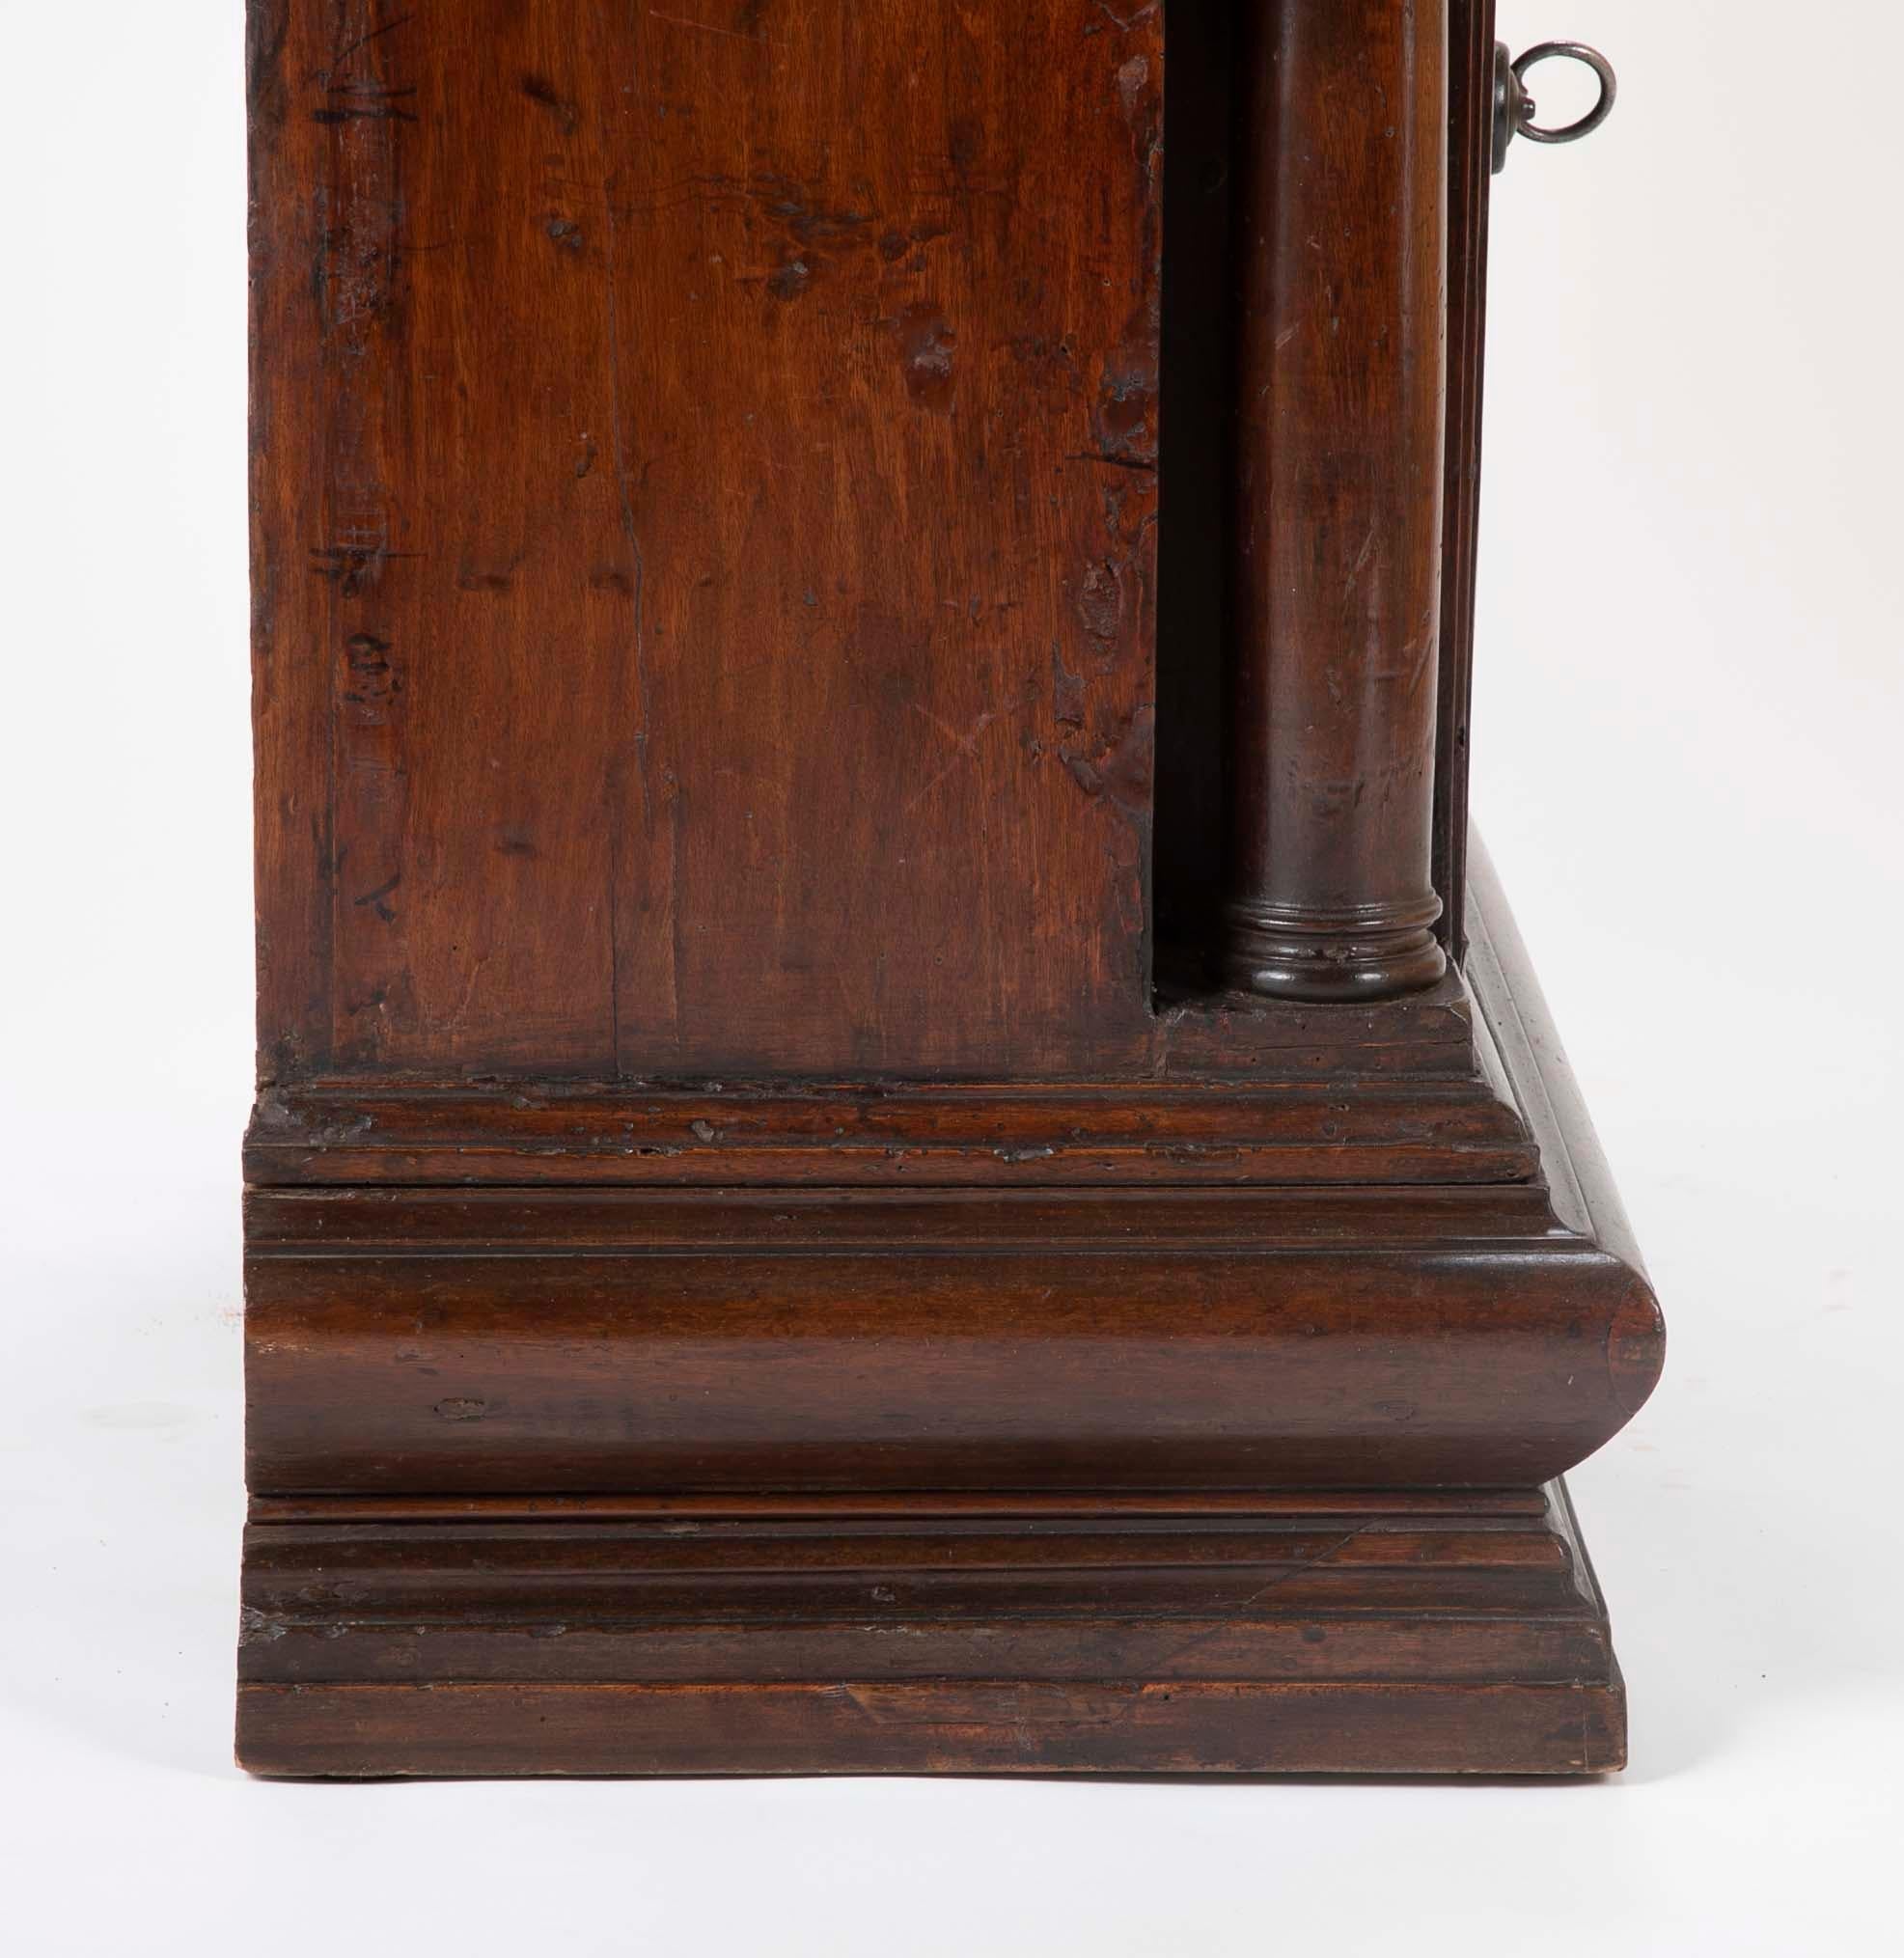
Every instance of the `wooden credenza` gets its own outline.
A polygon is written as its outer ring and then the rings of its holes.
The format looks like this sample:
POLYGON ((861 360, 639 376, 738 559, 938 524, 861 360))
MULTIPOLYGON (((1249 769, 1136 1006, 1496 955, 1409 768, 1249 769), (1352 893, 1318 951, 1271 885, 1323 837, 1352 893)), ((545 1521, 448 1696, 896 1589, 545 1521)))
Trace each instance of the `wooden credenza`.
POLYGON ((1605 1613, 1558 1479, 1631 1418, 1662 1365, 1661 1318, 1465 813, 1485 233, 1498 83, 1490 0, 252 0, 253 466, 261 1089, 246 1144, 248 1465, 238 1751, 261 1773, 306 1775, 1027 1770, 1597 1771, 1624 1759, 1624 1705, 1605 1613))

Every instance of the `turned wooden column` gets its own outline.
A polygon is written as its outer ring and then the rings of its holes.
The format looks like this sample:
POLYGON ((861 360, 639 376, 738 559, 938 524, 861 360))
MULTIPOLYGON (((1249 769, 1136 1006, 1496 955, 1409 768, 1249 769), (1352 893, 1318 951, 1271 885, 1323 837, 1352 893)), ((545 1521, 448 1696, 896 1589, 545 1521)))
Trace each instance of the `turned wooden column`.
POLYGON ((1239 18, 1235 260, 1238 290, 1232 504, 1228 880, 1224 960, 1228 980, 1261 994, 1317 1002, 1377 998, 1433 982, 1446 964, 1431 929, 1442 908, 1430 881, 1441 551, 1447 259, 1447 8, 1444 0, 1252 0, 1239 18))

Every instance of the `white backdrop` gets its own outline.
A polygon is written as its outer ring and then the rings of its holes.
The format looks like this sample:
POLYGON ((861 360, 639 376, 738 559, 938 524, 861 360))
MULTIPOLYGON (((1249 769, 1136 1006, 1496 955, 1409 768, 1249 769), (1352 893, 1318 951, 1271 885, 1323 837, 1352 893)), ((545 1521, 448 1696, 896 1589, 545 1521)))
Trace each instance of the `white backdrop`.
POLYGON ((4 881, 5 1421, 0 1426, 0 1837, 9 1866, 0 1917, 22 1954, 426 1951, 1224 1954, 1234 1952, 1863 1953, 1898 1948, 1888 1880, 1903 1820, 1896 1504, 1885 1481, 1900 1375, 1899 1007, 1904 675, 1896 115, 1882 86, 1900 70, 1904 17, 1884 0, 1793 11, 1766 0, 1503 0, 1513 45, 1571 34, 1607 48, 1623 77, 1614 121, 1581 150, 1518 150, 1497 192, 1474 795, 1664 1294, 1673 1343, 1665 1386, 1629 1432, 1573 1478, 1632 1687, 1634 1768, 1608 1785, 777 1783, 280 1786, 248 1783, 228 1759, 239 1472, 237 1151, 251 1068, 239 0, 0 1, 9 87, 0 130, 4 243, 4 881))

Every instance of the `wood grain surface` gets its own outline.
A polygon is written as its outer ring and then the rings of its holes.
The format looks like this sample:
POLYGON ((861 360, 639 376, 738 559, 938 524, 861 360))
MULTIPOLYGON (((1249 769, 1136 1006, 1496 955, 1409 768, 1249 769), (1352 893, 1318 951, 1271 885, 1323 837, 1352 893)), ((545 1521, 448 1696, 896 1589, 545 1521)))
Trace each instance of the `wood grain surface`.
POLYGON ((1261 1, 1238 10, 1233 440, 1229 893, 1227 968, 1235 981, 1271 996, 1319 1000, 1384 995, 1435 981, 1446 961, 1433 931, 1443 901, 1430 883, 1442 571, 1449 222, 1448 16, 1444 0, 1261 1))
POLYGON ((1492 0, 1184 0, 1117 8, 1096 0, 250 0, 253 537, 261 1082, 245 1147, 247 1478, 239 1755, 264 1774, 1287 1771, 1596 1773, 1624 1759, 1624 1698, 1600 1600, 1556 1477, 1619 1430, 1659 1377, 1664 1324, 1509 919, 1466 829, 1492 0))
POLYGON ((938 1497, 903 1498, 879 1518, 807 1503, 798 1513, 526 1514, 508 1503, 468 1504, 459 1516, 365 1516, 345 1500, 259 1507, 248 1531, 239 1704, 239 1755, 255 1771, 277 1775, 1252 1771, 1582 1773, 1617 1768, 1624 1756, 1624 1698, 1597 1587, 1559 1488, 1301 1507, 1272 1499, 1207 1509, 1109 1499, 1053 1516, 1033 1498, 973 1513, 938 1497))
POLYGON ((978 1053, 1000 1074, 1112 1066, 1142 1054, 1149 1034, 1146 889, 1152 729, 1162 85, 1160 13, 1058 0, 1035 7, 536 0, 254 0, 254 519, 264 1071, 485 1066, 548 1075, 966 1066, 978 1053))
POLYGON ((1649 1394, 1665 1356, 1661 1315, 1484 856, 1478 857, 1473 975, 1524 1143, 1537 1144, 1538 1176, 1522 1182, 1388 1184, 1095 1187, 1052 1180, 1012 1188, 759 1187, 368 1188, 316 1184, 251 1194, 247 1217, 248 1481, 257 1494, 979 1489, 1209 1489, 1530 1485, 1567 1470, 1620 1429, 1649 1394))

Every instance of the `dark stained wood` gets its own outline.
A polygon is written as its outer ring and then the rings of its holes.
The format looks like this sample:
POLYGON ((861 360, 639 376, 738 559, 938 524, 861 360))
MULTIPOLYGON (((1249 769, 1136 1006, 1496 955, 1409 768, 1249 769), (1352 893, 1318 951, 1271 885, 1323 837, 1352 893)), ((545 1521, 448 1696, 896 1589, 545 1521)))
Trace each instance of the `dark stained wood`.
POLYGON ((1552 1039, 1527 1036, 1543 1012, 1526 969, 1508 974, 1482 921, 1481 1009, 1504 1038, 1512 1102, 1540 1120, 1543 1181, 1424 1188, 1064 1189, 895 1191, 737 1191, 756 1156, 736 1147, 719 1190, 260 1190, 248 1203, 249 1481, 256 1492, 987 1488, 1126 1489, 1530 1484, 1561 1473, 1604 1443, 1646 1398, 1664 1356, 1661 1322, 1552 1039))
POLYGON ((467 1256, 484 1252, 597 1254, 716 1251, 777 1256, 786 1252, 952 1251, 1075 1253, 1261 1253, 1369 1246, 1381 1235, 1395 1246, 1463 1250, 1488 1238, 1565 1244, 1571 1235, 1557 1224, 1547 1190, 1539 1185, 1332 1186, 1320 1189, 1236 1189, 1206 1185, 1128 1190, 1049 1187, 1014 1191, 728 1189, 327 1187, 249 1191, 245 1200, 246 1240, 257 1257, 400 1255, 405 1250, 467 1256))
POLYGON ((1444 901, 1439 935, 1457 962, 1466 952, 1469 746, 1479 507, 1489 200, 1492 178, 1492 92, 1496 17, 1495 0, 1449 0, 1450 60, 1449 193, 1449 261, 1439 684, 1435 758, 1434 885, 1444 901))
POLYGON ((1236 149, 1236 343, 1229 800, 1231 818, 1227 972, 1258 993, 1313 1001, 1381 995, 1437 979, 1446 958, 1431 930, 1441 908, 1430 880, 1440 600, 1448 168, 1446 9, 1441 0, 1264 1, 1240 11, 1238 67, 1244 79, 1236 149))
POLYGON ((248 1531, 238 1742, 246 1765, 273 1774, 1157 1770, 1577 1773, 1617 1767, 1624 1753, 1624 1702, 1599 1597, 1558 1484, 1549 1494, 1463 1495, 1300 1512, 1285 1502, 1147 1517, 1132 1503, 1062 1519, 975 1517, 920 1496, 888 1521, 823 1513, 788 1520, 508 1516, 505 1505, 474 1505, 456 1521, 346 1520, 348 1503, 312 1502, 291 1521, 255 1517, 248 1531))
POLYGON ((1533 1686, 1409 1684, 1017 1684, 959 1688, 933 1682, 648 1687, 444 1682, 428 1686, 242 1686, 239 1690, 240 1760, 260 1774, 309 1778, 670 1775, 1130 1773, 1602 1774, 1625 1765, 1624 1687, 1614 1681, 1533 1686))
POLYGON ((1003 1074, 1115 1067, 1146 1048, 1162 50, 1158 10, 1050 4, 664 8, 599 0, 254 0, 255 455, 262 1033, 265 1073, 483 1066, 556 1074, 967 1068, 979 1054, 1003 1074))
POLYGON ((1645 1400, 1664 1358, 1660 1314, 1491 874, 1463 838, 1486 198, 1488 0, 1172 0, 1172 7, 757 0, 251 0, 254 485, 261 1088, 246 1143, 248 1480, 239 1754, 264 1774, 1309 1770, 1593 1773, 1624 1758, 1624 1703, 1603 1607, 1557 1484, 1645 1400))
POLYGON ((253 1256, 248 1275, 249 1481, 259 1491, 863 1488, 1401 1486, 1535 1480, 1580 1461, 1625 1424, 1658 1371, 1652 1297, 1621 1262, 1578 1245, 1504 1239, 1478 1250, 1391 1249, 1376 1235, 1327 1252, 992 1248, 976 1231, 955 1250, 712 1250, 253 1256))
POLYGON ((1500 1086, 1478 1077, 1435 1083, 1350 1080, 1310 1089, 1228 1094, 1135 1088, 913 1089, 843 1086, 832 1090, 643 1090, 633 1096, 599 1088, 349 1089, 322 1085, 264 1096, 246 1144, 247 1169, 260 1184, 581 1182, 593 1185, 995 1185, 1018 1188, 1063 1184, 1511 1183, 1535 1176, 1539 1161, 1518 1111, 1500 1086))
MULTIPOLYGON (((674 1493, 664 1495, 451 1497, 252 1496, 247 1512, 253 1524, 537 1520, 540 1518, 825 1522, 917 1519, 923 1499, 911 1492, 826 1492, 818 1495, 751 1492, 738 1496, 674 1493)), ((1547 1513, 1548 1496, 1531 1489, 1464 1490, 1452 1493, 1421 1490, 1120 1492, 935 1492, 928 1501, 934 1518, 980 1517, 993 1522, 1062 1518, 1102 1525, 1124 1519, 1152 1522, 1179 1517, 1370 1516, 1393 1520, 1414 1516, 1538 1517, 1547 1513)))
POLYGON ((1645 1269, 1606 1159, 1490 857, 1476 834, 1470 834, 1470 914, 1475 924, 1469 964, 1492 1041, 1517 1086, 1517 1099, 1540 1151, 1548 1193, 1557 1217, 1571 1230, 1584 1232, 1639 1275, 1645 1269))

